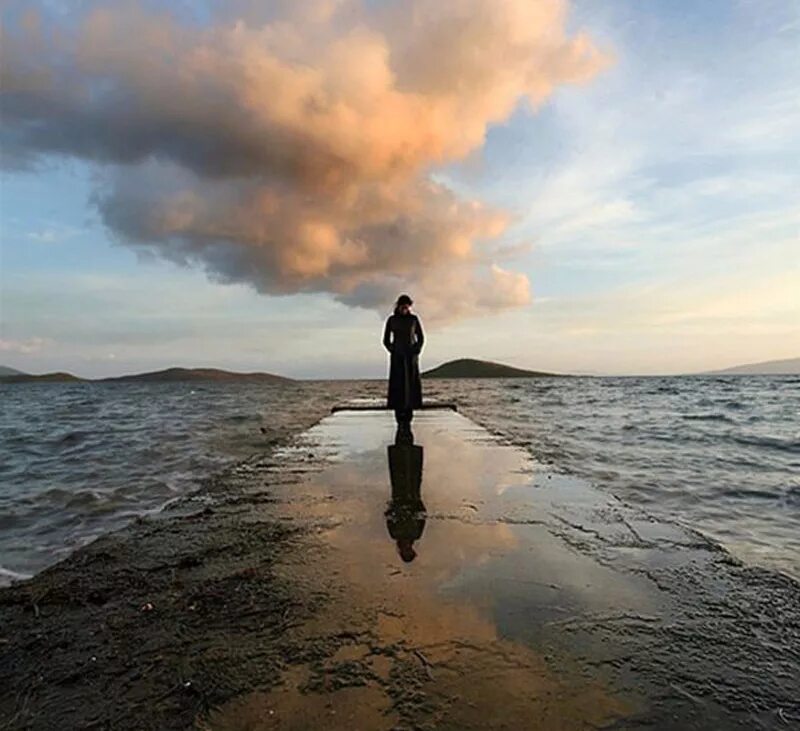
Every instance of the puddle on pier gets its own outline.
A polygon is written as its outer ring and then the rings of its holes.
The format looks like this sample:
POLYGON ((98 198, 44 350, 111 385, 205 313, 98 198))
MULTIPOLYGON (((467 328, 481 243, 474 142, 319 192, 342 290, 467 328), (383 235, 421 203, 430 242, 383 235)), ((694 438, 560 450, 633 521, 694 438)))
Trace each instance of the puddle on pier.
MULTIPOLYGON (((396 728, 481 729, 572 729, 605 727, 635 711, 642 700, 635 691, 614 687, 598 662, 588 675, 586 659, 595 655, 613 663, 613 647, 572 646, 559 624, 579 618, 616 615, 647 617, 663 612, 651 583, 641 575, 615 571, 564 540, 557 531, 564 523, 582 528, 582 511, 608 499, 580 482, 545 471, 520 449, 503 445, 469 420, 453 412, 426 412, 415 416, 412 439, 396 432, 390 414, 338 412, 309 431, 307 440, 330 457, 324 468, 299 484, 287 485, 274 508, 286 519, 317 527, 319 543, 315 551, 282 567, 287 577, 325 593, 326 600, 314 619, 295 629, 299 641, 325 648, 318 656, 288 665, 282 684, 271 691, 239 697, 213 712, 207 719, 210 729, 396 728)), ((629 530, 606 525, 585 530, 629 530)))

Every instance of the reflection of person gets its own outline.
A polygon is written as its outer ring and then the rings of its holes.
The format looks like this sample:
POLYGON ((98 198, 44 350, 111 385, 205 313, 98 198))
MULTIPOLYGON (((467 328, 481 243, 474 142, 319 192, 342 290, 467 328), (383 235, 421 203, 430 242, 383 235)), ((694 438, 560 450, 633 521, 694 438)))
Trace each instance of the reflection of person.
POLYGON ((409 424, 413 416, 413 409, 422 407, 422 392, 418 361, 418 356, 424 344, 424 334, 418 317, 411 312, 412 299, 405 294, 398 297, 393 314, 386 321, 383 338, 383 344, 390 354, 390 370, 388 392, 388 408, 394 409, 397 422, 401 424, 409 424))
POLYGON ((392 493, 390 502, 385 514, 389 534, 396 541, 398 552, 403 561, 408 562, 413 561, 417 554, 413 546, 414 542, 420 539, 425 525, 425 507, 421 498, 421 489, 423 458, 423 447, 413 443, 413 434, 408 430, 398 429, 395 444, 387 447, 392 493))

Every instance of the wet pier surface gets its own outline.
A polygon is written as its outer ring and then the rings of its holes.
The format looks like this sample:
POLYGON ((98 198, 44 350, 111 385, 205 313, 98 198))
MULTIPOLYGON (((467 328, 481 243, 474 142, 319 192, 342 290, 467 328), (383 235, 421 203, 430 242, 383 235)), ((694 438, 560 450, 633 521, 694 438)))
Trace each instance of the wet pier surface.
POLYGON ((800 587, 787 577, 743 566, 701 536, 676 525, 659 522, 576 479, 548 471, 520 449, 501 443, 463 416, 443 409, 416 414, 411 433, 397 431, 389 412, 343 410, 331 416, 276 453, 241 464, 228 477, 186 502, 181 512, 108 537, 32 581, 0 594, 0 611, 8 621, 0 679, 11 683, 0 699, 11 728, 47 728, 49 723, 81 722, 103 728, 309 729, 534 729, 629 728, 678 729, 793 728, 800 722, 800 587))
POLYGON ((238 699, 212 716, 220 724, 268 712, 278 727, 301 728, 338 716, 343 728, 430 724, 432 728, 533 728, 591 728, 611 725, 716 728, 782 723, 798 711, 798 611, 796 586, 777 580, 788 589, 785 609, 765 603, 756 613, 741 573, 715 545, 674 525, 658 522, 579 481, 544 470, 523 451, 500 443, 467 419, 450 411, 418 413, 410 434, 398 433, 389 414, 341 412, 312 429, 308 440, 330 454, 330 463, 303 483, 280 491, 278 512, 285 520, 313 521, 321 546, 311 565, 290 563, 284 568, 291 577, 308 571, 331 598, 321 624, 351 637, 325 667, 290 667, 281 686, 270 694, 238 699), (359 684, 340 687, 338 669, 354 673, 359 684), (762 645, 771 620, 776 635, 762 645), (782 638, 780 623, 790 624, 782 638))

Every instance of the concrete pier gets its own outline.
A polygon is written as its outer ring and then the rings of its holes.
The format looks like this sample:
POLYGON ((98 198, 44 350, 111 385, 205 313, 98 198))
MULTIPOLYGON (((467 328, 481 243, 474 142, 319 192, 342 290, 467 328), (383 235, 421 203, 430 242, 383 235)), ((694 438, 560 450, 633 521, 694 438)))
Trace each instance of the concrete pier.
POLYGON ((521 448, 504 443, 449 408, 416 413, 411 432, 397 430, 390 412, 360 409, 338 411, 278 451, 245 462, 160 519, 142 522, 101 540, 32 580, 0 593, 0 616, 3 620, 0 707, 11 729, 57 727, 259 729, 555 729, 610 728, 687 729, 788 728, 800 718, 800 590, 790 578, 740 565, 710 541, 678 525, 658 521, 579 480, 547 470, 521 448))
MULTIPOLYGON (((278 514, 291 521, 314 522, 320 552, 312 567, 287 564, 287 577, 309 571, 331 599, 323 613, 328 629, 351 637, 325 669, 292 666, 276 691, 238 699, 211 717, 223 726, 268 709, 288 728, 303 728, 345 717, 341 728, 551 728, 644 727, 671 728, 734 728, 756 722, 769 726, 798 711, 800 680, 791 671, 791 660, 765 648, 751 633, 764 625, 751 608, 752 581, 716 546, 677 525, 659 522, 578 480, 546 470, 521 449, 502 444, 466 418, 446 409, 416 414, 412 439, 397 430, 389 413, 343 410, 310 431, 308 440, 331 455, 326 467, 303 482, 278 491, 278 514), (349 667, 363 683, 336 689, 336 665, 349 667), (297 726, 289 719, 299 714, 306 719, 297 726), (761 664, 764 674, 754 673, 750 663, 761 664)), ((797 604, 789 626, 776 634, 785 636, 798 657, 797 604)), ((788 590, 787 607, 798 597, 796 585, 777 582, 788 590)))

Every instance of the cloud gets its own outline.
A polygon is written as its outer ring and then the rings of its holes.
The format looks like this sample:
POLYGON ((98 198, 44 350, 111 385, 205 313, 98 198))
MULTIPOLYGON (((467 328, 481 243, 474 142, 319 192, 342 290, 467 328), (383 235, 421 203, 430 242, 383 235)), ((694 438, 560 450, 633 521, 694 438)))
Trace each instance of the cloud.
POLYGON ((81 229, 61 224, 52 224, 46 223, 37 230, 28 231, 25 235, 26 239, 38 244, 51 244, 60 243, 72 238, 81 233, 81 229))
POLYGON ((0 339, 0 352, 5 352, 26 354, 37 353, 41 351, 53 342, 39 337, 33 337, 26 340, 18 340, 0 339))
POLYGON ((437 317, 461 317, 515 307, 530 301, 527 279, 493 264, 491 241, 503 233, 509 221, 503 213, 459 196, 430 177, 434 169, 463 159, 483 146, 488 127, 505 121, 522 101, 535 108, 560 84, 588 81, 608 61, 584 35, 566 35, 567 4, 561 0, 420 0, 377 3, 315 1, 217 4, 205 21, 150 10, 144 5, 91 3, 81 16, 56 19, 43 11, 7 13, 2 54, 3 143, 7 165, 30 165, 50 155, 81 158, 98 164, 98 186, 93 199, 108 227, 126 243, 155 252, 166 259, 204 267, 213 279, 249 283, 262 293, 328 292, 349 305, 383 309, 399 289, 407 289, 437 317))

